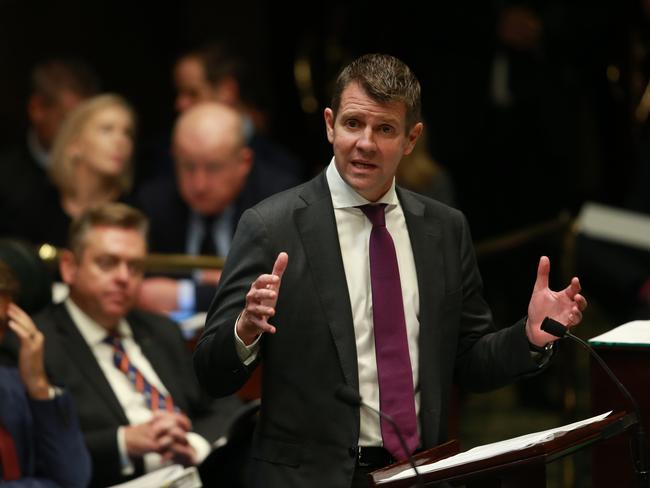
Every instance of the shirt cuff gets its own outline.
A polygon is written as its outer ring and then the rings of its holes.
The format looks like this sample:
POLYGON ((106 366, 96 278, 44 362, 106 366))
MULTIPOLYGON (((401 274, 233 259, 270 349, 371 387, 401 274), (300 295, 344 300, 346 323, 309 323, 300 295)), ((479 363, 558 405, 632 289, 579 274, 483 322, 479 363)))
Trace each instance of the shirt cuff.
POLYGON ((148 452, 143 455, 143 459, 144 469, 145 473, 149 473, 156 470, 160 469, 162 467, 172 464, 172 461, 170 460, 163 462, 161 455, 155 452, 148 452))
POLYGON ((135 470, 134 466, 130 459, 128 455, 125 438, 125 428, 122 426, 117 429, 117 442, 120 461, 121 471, 121 475, 127 476, 133 474, 135 470))
POLYGON ((189 310, 194 311, 196 307, 196 294, 195 285, 192 280, 185 279, 177 281, 177 310, 187 311, 189 310))
POLYGON ((195 451, 195 458, 194 460, 197 465, 203 462, 203 460, 207 457, 211 450, 210 443, 204 438, 200 435, 194 432, 187 432, 186 436, 189 443, 195 451))
POLYGON ((543 368, 549 363, 555 352, 554 342, 549 342, 543 347, 536 346, 529 342, 530 355, 539 369, 543 368))
POLYGON ((48 389, 48 398, 49 400, 53 400, 58 397, 63 395, 63 393, 62 389, 56 386, 49 386, 48 389))
POLYGON ((234 332, 235 342, 237 353, 239 358, 245 366, 247 366, 254 362, 258 355, 259 349, 260 347, 259 342, 262 336, 262 334, 259 335, 253 343, 247 346, 237 334, 237 323, 239 319, 239 315, 235 323, 235 327, 234 332))

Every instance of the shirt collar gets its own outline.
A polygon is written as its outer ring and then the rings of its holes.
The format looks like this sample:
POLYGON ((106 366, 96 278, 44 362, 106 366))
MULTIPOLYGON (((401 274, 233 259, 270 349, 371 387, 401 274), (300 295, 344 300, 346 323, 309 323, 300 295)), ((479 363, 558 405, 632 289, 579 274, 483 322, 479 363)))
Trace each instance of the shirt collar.
MULTIPOLYGON (((235 205, 231 204, 224 209, 220 214, 216 215, 214 220, 215 224, 222 220, 231 220, 235 212, 235 205)), ((191 225, 194 225, 203 228, 204 218, 206 217, 191 209, 190 210, 190 217, 191 225)))
POLYGON ((36 133, 33 129, 29 129, 27 136, 27 144, 29 152, 38 164, 43 170, 47 171, 50 165, 50 159, 48 151, 43 148, 37 138, 36 133))
MULTIPOLYGON (((103 342, 108 334, 107 330, 84 312, 71 298, 67 298, 64 303, 71 317, 87 344, 93 346, 103 342)), ((125 319, 121 319, 118 324, 117 331, 121 338, 130 338, 133 336, 131 328, 125 319)))
POLYGON ((399 203, 395 188, 395 180, 394 178, 388 191, 376 202, 370 202, 355 191, 351 186, 346 183, 340 175, 335 163, 335 158, 333 157, 326 171, 326 176, 331 195, 334 208, 345 208, 356 207, 372 203, 384 203, 390 206, 397 206, 399 203))

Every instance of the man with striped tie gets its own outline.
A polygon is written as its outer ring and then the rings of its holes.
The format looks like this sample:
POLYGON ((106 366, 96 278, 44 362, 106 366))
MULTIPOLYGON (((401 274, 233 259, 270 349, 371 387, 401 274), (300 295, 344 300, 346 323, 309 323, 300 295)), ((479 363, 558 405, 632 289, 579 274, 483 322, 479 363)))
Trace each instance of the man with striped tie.
MULTIPOLYGON (((81 424, 93 461, 93 476, 91 486, 105 486, 124 481, 172 462, 188 465, 198 465, 211 450, 207 439, 193 430, 192 422, 215 417, 214 406, 202 395, 192 372, 189 355, 177 325, 162 316, 132 310, 143 276, 146 253, 147 220, 142 213, 124 204, 109 204, 89 210, 71 225, 69 248, 60 256, 60 271, 71 292, 63 303, 50 307, 36 317, 36 322, 47 338, 45 355, 47 369, 57 383, 68 387, 79 411, 81 424)), ((240 403, 232 398, 222 406, 223 420, 240 403)))

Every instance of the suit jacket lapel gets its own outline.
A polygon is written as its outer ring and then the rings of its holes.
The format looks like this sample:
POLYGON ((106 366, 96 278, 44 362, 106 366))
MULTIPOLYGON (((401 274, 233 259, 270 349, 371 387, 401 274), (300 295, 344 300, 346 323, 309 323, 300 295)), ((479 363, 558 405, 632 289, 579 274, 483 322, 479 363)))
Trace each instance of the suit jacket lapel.
POLYGON ((441 344, 440 309, 445 288, 444 277, 444 258, 441 247, 440 227, 435 216, 425 214, 426 206, 411 194, 398 188, 398 194, 405 216, 416 268, 420 306, 419 321, 420 325, 419 340, 419 386, 421 394, 421 420, 424 424, 422 431, 425 444, 430 444, 432 440, 426 438, 429 433, 438 431, 438 425, 428 425, 432 422, 438 422, 441 398, 440 379, 442 365, 436 359, 441 357, 439 349, 441 344), (430 411, 438 412, 431 416, 430 411))
POLYGON ((120 420, 121 423, 128 424, 129 422, 119 402, 99 365, 96 360, 90 348, 73 322, 64 305, 62 304, 56 306, 53 312, 55 314, 54 321, 58 330, 61 341, 61 346, 67 350, 70 361, 77 368, 81 374, 85 376, 88 383, 98 394, 120 420))
POLYGON ((434 316, 435 312, 432 305, 437 302, 432 300, 432 296, 441 297, 445 290, 443 267, 443 258, 440 246, 440 227, 437 223, 437 218, 425 214, 425 205, 411 194, 404 191, 398 187, 397 192, 404 212, 416 268, 420 302, 420 322, 421 326, 430 324, 429 320, 434 316), (432 274, 434 270, 440 271, 437 275, 432 274))
POLYGON ((336 348, 346 383, 358 392, 358 371, 355 338, 351 307, 331 198, 324 173, 306 186, 301 196, 307 206, 295 210, 295 219, 298 231, 313 275, 317 293, 321 299, 322 309, 327 319, 336 348))

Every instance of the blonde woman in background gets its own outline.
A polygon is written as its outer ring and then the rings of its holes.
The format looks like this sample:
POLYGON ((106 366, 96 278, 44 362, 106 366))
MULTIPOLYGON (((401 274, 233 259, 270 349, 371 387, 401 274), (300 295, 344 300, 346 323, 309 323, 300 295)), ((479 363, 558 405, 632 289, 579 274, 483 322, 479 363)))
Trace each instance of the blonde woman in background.
POLYGON ((134 145, 135 116, 131 107, 122 96, 111 94, 104 94, 92 98, 82 104, 68 116, 55 140, 52 152, 51 177, 61 193, 61 203, 65 213, 72 217, 76 217, 89 207, 119 199, 123 195, 129 192, 132 182, 132 168, 131 161, 134 145))
POLYGON ((41 209, 38 221, 29 224, 41 226, 41 241, 60 246, 65 246, 70 222, 88 208, 112 201, 125 201, 131 189, 133 171, 132 160, 134 149, 135 112, 124 98, 115 94, 103 94, 88 99, 67 116, 54 142, 51 155, 50 177, 58 190, 58 207, 49 209, 41 209))

